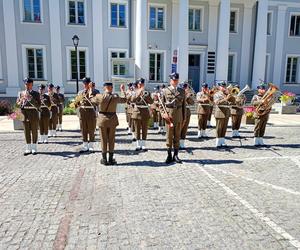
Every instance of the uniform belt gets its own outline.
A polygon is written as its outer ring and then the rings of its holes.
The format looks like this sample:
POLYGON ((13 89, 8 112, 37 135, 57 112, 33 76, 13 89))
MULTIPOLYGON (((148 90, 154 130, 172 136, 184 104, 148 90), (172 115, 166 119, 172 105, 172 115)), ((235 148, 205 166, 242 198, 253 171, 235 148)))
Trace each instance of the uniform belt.
POLYGON ((193 108, 195 106, 191 105, 187 105, 189 106, 186 106, 186 108, 193 108))
POLYGON ((94 109, 94 107, 92 106, 80 106, 80 108, 89 109, 94 109))
POLYGON ((148 106, 142 105, 136 105, 137 108, 148 108, 148 106))
POLYGON ((55 104, 51 104, 51 107, 57 107, 57 105, 55 104))
POLYGON ((25 109, 33 109, 37 110, 37 108, 35 107, 30 106, 26 106, 22 108, 25 109))
POLYGON ((42 108, 48 108, 48 107, 44 105, 42 106, 40 107, 42 108))
POLYGON ((109 115, 113 115, 117 113, 115 112, 103 112, 99 111, 99 114, 109 115))

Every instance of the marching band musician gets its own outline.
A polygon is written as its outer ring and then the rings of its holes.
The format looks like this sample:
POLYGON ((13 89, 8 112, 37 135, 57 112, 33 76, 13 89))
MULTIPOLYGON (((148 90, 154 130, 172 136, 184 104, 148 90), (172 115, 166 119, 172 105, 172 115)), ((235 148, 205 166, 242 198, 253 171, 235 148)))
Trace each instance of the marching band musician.
POLYGON ((185 116, 185 111, 186 111, 185 107, 186 103, 185 97, 185 93, 183 89, 178 87, 179 73, 173 73, 169 76, 170 78, 170 86, 164 89, 162 95, 160 109, 163 117, 167 122, 168 120, 166 142, 168 157, 167 155, 166 163, 169 164, 175 161, 177 163, 182 163, 178 156, 180 142, 181 128, 182 123, 185 116), (172 148, 174 148, 174 154, 172 158, 172 148))
POLYGON ((78 93, 77 97, 75 99, 75 108, 79 108, 79 112, 80 124, 83 140, 83 146, 79 153, 83 153, 88 151, 93 152, 94 152, 95 133, 96 117, 96 112, 94 108, 94 104, 90 100, 96 95, 95 91, 93 91, 89 84, 90 84, 91 80, 89 77, 84 77, 83 80, 84 89, 78 93))
POLYGON ((153 99, 151 98, 151 94, 147 91, 145 91, 145 79, 141 78, 137 80, 137 87, 138 87, 135 94, 131 96, 130 100, 134 103, 133 113, 132 114, 132 118, 134 123, 135 131, 135 137, 137 141, 136 151, 147 151, 146 144, 147 135, 148 129, 148 122, 150 118, 150 113, 148 104, 152 104, 153 103, 153 99), (141 138, 141 132, 142 134, 142 141, 141 138))
POLYGON ((226 82, 219 82, 219 89, 214 95, 214 104, 216 105, 214 114, 216 121, 216 146, 217 148, 227 146, 225 142, 225 136, 229 119, 230 115, 230 106, 229 106, 235 99, 228 91, 226 87, 226 82))
POLYGON ((58 94, 54 92, 54 86, 51 82, 48 86, 48 95, 50 99, 51 105, 51 115, 52 113, 49 123, 49 131, 48 135, 49 137, 53 136, 55 137, 57 136, 56 131, 56 129, 58 121, 59 110, 58 105, 59 107, 60 102, 58 94))
MULTIPOLYGON (((127 116, 126 118, 128 123, 128 130, 127 134, 130 135, 131 133, 132 137, 132 141, 136 141, 134 133, 135 130, 134 129, 133 119, 132 118, 133 104, 130 100, 130 98, 128 98, 125 108, 127 106, 126 112, 127 116)), ((133 95, 134 91, 134 83, 129 83, 128 86, 128 88, 125 95, 129 97, 133 95)))
MULTIPOLYGON (((257 146, 264 146, 263 137, 264 136, 266 127, 270 112, 271 112, 271 107, 267 107, 264 111, 264 114, 261 115, 257 113, 257 111, 254 112, 255 123, 254 134, 254 145, 257 146)), ((257 87, 258 91, 258 94, 253 96, 251 103, 254 107, 258 107, 259 105, 263 104, 263 96, 265 95, 266 91, 266 84, 262 84, 257 87)))
POLYGON ((197 110, 198 116, 198 138, 205 137, 207 137, 206 131, 208 123, 208 119, 211 112, 211 109, 213 101, 213 97, 214 96, 210 95, 210 91, 207 83, 203 83, 202 85, 201 92, 198 92, 196 102, 197 100, 198 106, 197 110))
POLYGON ((101 140, 102 154, 101 164, 106 165, 116 165, 117 163, 113 156, 114 156, 115 138, 116 127, 119 125, 118 118, 116 112, 118 102, 119 103, 126 103, 127 100, 125 90, 125 86, 121 84, 120 88, 121 92, 126 96, 121 98, 118 94, 113 93, 113 84, 110 82, 106 82, 103 84, 104 88, 104 93, 95 95, 91 100, 92 103, 98 106, 99 110, 98 125, 100 129, 101 140), (107 161, 107 152, 109 154, 109 158, 107 161))
MULTIPOLYGON (((240 137, 239 131, 241 124, 242 119, 244 112, 243 105, 244 105, 246 100, 246 96, 243 94, 239 95, 236 95, 234 104, 231 107, 232 128, 232 137, 235 138, 240 137)), ((234 88, 237 89, 239 92, 240 90, 239 85, 235 83, 234 88)))
POLYGON ((160 90, 160 86, 158 85, 154 88, 154 92, 151 95, 151 96, 153 100, 153 104, 151 104, 150 109, 151 109, 151 113, 153 121, 153 127, 154 129, 158 129, 159 126, 158 119, 159 102, 157 94, 160 90))
POLYGON ((38 129, 39 117, 39 109, 41 105, 40 94, 36 91, 33 90, 33 80, 29 78, 25 78, 23 82, 24 82, 25 86, 25 91, 22 91, 19 96, 16 103, 19 106, 24 117, 23 121, 25 138, 26 140, 26 148, 24 154, 24 156, 31 154, 35 155, 37 152, 38 129))
POLYGON ((191 113, 190 106, 194 105, 195 103, 194 99, 195 95, 188 83, 184 83, 183 86, 183 90, 184 88, 186 99, 185 97, 186 102, 185 109, 185 117, 183 117, 183 120, 181 130, 180 145, 180 149, 184 149, 185 147, 185 141, 190 121, 191 113))
POLYGON ((58 111, 59 109, 58 115, 58 119, 57 130, 63 131, 62 130, 62 124, 63 114, 65 98, 64 94, 60 93, 60 86, 57 86, 56 88, 56 92, 59 98, 58 111))
MULTIPOLYGON (((157 113, 158 117, 158 134, 164 134, 166 132, 165 127, 165 120, 163 118, 159 108, 158 109, 157 113)), ((160 96, 163 92, 166 86, 163 83, 160 87, 159 95, 160 93, 160 96)))
POLYGON ((41 138, 40 141, 42 143, 48 143, 48 136, 49 124, 51 113, 50 108, 51 110, 51 104, 50 97, 45 93, 46 87, 46 86, 42 84, 39 86, 40 100, 41 100, 40 115, 39 123, 40 133, 41 138))

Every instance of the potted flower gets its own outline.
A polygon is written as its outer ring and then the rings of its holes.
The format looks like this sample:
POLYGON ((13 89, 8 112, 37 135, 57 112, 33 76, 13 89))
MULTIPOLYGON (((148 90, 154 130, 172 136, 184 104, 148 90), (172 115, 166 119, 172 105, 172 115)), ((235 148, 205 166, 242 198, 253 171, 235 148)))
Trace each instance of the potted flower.
POLYGON ((255 124, 254 113, 255 111, 255 107, 251 106, 246 107, 244 108, 245 116, 245 123, 248 124, 255 124))
POLYGON ((14 130, 23 130, 24 128, 23 126, 24 116, 19 108, 16 108, 14 112, 8 115, 8 119, 13 120, 14 130))
POLYGON ((294 100, 296 95, 294 93, 290 92, 286 92, 288 91, 284 92, 283 93, 280 97, 279 99, 280 99, 282 107, 283 106, 287 106, 291 105, 294 100))

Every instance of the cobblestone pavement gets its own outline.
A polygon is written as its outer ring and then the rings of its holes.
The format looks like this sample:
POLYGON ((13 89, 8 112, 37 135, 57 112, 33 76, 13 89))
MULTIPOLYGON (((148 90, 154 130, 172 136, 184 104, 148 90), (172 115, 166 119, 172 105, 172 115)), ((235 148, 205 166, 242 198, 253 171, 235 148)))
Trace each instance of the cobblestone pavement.
MULTIPOLYGON (((300 249, 300 127, 279 127, 273 126, 267 128, 267 136, 265 142, 273 146, 257 149, 252 146, 252 127, 242 128, 242 140, 228 138, 228 149, 216 151, 213 137, 205 140, 196 139, 196 128, 192 128, 187 142, 188 150, 181 151, 180 156, 185 162, 181 165, 164 166, 165 158, 164 137, 150 130, 148 146, 150 150, 145 153, 136 153, 129 137, 124 130, 118 130, 116 152, 118 166, 100 166, 100 151, 92 154, 79 155, 80 135, 78 131, 59 132, 59 137, 50 139, 49 145, 39 145, 39 155, 23 157, 23 132, 0 132, 0 249, 176 249, 300 249)), ((210 130, 208 135, 213 136, 215 131, 210 130)))

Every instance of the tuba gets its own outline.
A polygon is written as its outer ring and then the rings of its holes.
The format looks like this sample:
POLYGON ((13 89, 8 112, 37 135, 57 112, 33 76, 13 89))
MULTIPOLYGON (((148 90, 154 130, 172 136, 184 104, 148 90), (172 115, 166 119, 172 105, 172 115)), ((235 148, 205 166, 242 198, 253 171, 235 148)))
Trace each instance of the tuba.
POLYGON ((269 112, 269 111, 272 107, 272 106, 276 101, 276 95, 275 95, 278 90, 278 87, 275 85, 271 83, 269 83, 269 88, 266 92, 262 98, 261 103, 256 108, 256 113, 260 116, 264 115, 269 112))

